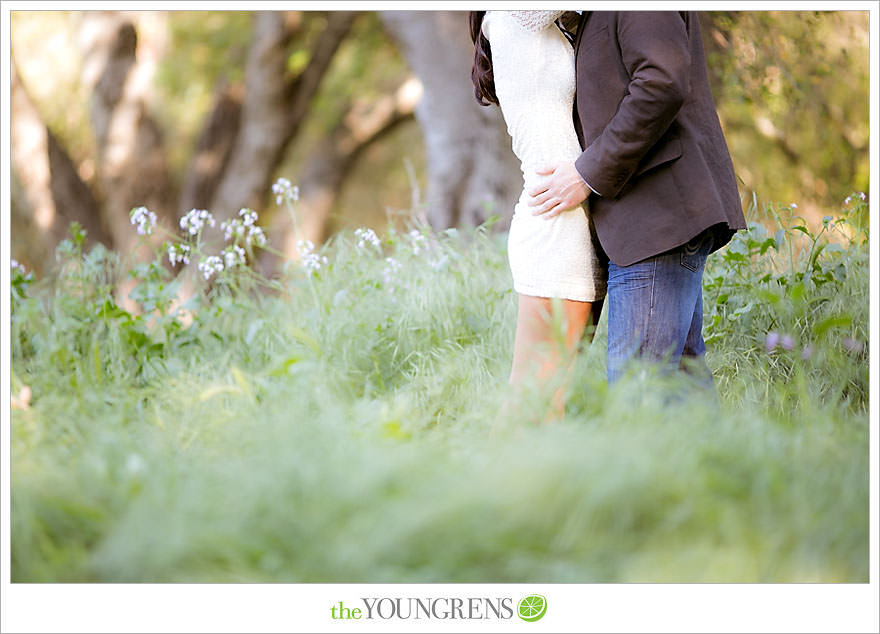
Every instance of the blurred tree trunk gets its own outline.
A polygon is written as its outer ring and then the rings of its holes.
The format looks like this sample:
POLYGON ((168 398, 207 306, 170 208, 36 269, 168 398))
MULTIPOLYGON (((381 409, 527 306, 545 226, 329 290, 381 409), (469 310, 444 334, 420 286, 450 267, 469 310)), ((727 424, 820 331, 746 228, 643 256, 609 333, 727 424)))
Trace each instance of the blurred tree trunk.
MULTIPOLYGON (((283 211, 275 214, 269 234, 273 243, 280 244, 285 255, 293 260, 299 257, 296 247, 298 240, 310 240, 316 244, 325 239, 331 213, 347 176, 367 148, 394 130, 399 124, 412 118, 418 96, 418 80, 411 76, 393 94, 381 96, 371 103, 356 101, 351 104, 331 135, 309 154, 309 159, 300 178, 300 197, 295 206, 296 226, 290 214, 283 211)), ((264 271, 269 263, 264 262, 264 271)))
POLYGON ((496 107, 481 107, 475 100, 470 74, 473 57, 473 46, 468 35, 467 11, 386 11, 381 13, 382 20, 412 69, 422 82, 424 91, 415 113, 424 134, 428 166, 428 182, 425 201, 427 218, 433 227, 440 229, 456 226, 473 226, 481 223, 493 214, 499 214, 503 220, 497 227, 506 227, 522 186, 522 178, 500 110, 496 107))
POLYGON ((216 90, 213 107, 199 135, 193 155, 186 170, 179 205, 181 213, 194 208, 203 209, 210 208, 214 194, 229 163, 234 143, 240 126, 243 96, 243 88, 238 85, 223 85, 216 90))
MULTIPOLYGON (((81 36, 86 64, 84 77, 93 90, 90 111, 97 143, 97 175, 104 196, 103 207, 105 222, 112 236, 114 247, 121 252, 129 252, 134 249, 138 237, 131 227, 128 214, 133 207, 145 206, 167 222, 173 222, 175 195, 167 168, 164 144, 159 127, 151 114, 149 100, 152 78, 162 52, 160 43, 152 40, 146 34, 160 33, 163 28, 141 29, 140 36, 129 16, 115 12, 88 12, 82 17, 81 36)), ((149 19, 164 20, 164 12, 150 12, 149 19)))
POLYGON ((329 12, 325 29, 316 39, 307 64, 300 74, 287 79, 288 44, 298 23, 292 23, 291 16, 282 12, 264 11, 255 13, 253 44, 248 57, 245 75, 245 94, 236 138, 230 150, 230 156, 212 198, 210 209, 218 218, 228 218, 244 207, 259 208, 267 196, 275 170, 306 117, 311 103, 337 49, 351 28, 357 12, 329 12))
POLYGON ((66 235, 71 222, 76 221, 86 230, 89 244, 100 242, 109 247, 113 246, 109 236, 101 224, 97 203, 89 188, 78 175, 72 161, 56 138, 47 127, 21 81, 14 59, 10 65, 10 114, 15 123, 11 128, 10 149, 13 187, 18 195, 12 198, 13 215, 27 225, 28 244, 16 251, 20 260, 27 262, 31 269, 50 258, 55 247, 66 235))
MULTIPOLYGON (((78 38, 83 59, 82 80, 91 93, 89 112, 96 143, 95 179, 91 190, 77 175, 72 162, 47 129, 14 73, 16 104, 14 132, 18 141, 18 166, 14 175, 16 195, 16 218, 35 218, 41 236, 51 248, 65 235, 72 213, 87 230, 90 238, 100 239, 120 252, 131 252, 139 240, 129 221, 129 210, 144 205, 174 229, 178 215, 193 207, 210 209, 218 221, 231 216, 242 207, 261 208, 275 171, 308 115, 312 101, 338 49, 359 13, 347 11, 316 13, 266 11, 254 13, 253 37, 242 85, 219 86, 213 107, 201 132, 178 198, 168 172, 166 150, 149 102, 152 79, 162 51, 165 12, 88 11, 80 16, 78 38), (287 70, 293 36, 313 41, 308 59, 301 71, 293 75, 287 70), (313 38, 305 31, 323 20, 323 30, 313 38)), ((374 129, 366 118, 334 136, 307 179, 323 190, 338 189, 358 151, 409 114, 396 103, 374 129)), ((311 235, 322 236, 330 210, 318 204, 308 223, 311 235)), ((206 249, 218 247, 208 235, 206 249)))

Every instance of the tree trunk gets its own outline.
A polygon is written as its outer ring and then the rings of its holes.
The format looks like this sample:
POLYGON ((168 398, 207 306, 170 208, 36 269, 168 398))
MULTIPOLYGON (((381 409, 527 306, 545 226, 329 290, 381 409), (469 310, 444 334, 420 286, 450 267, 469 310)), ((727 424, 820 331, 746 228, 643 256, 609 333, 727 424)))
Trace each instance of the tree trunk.
MULTIPOLYGON (((130 223, 129 212, 133 207, 145 206, 170 225, 176 217, 174 206, 175 197, 166 163, 165 149, 160 129, 150 113, 149 101, 152 77, 161 54, 161 45, 142 37, 140 42, 134 25, 126 14, 106 12, 88 12, 83 18, 81 34, 86 62, 84 77, 93 87, 90 111, 97 142, 97 172, 104 197, 104 218, 116 249, 125 253, 133 251, 138 238, 130 223)), ((149 19, 164 19, 164 14, 157 12, 149 19)))
POLYGON ((27 235, 29 244, 23 249, 28 255, 19 258, 28 263, 31 268, 49 259, 56 246, 66 235, 71 222, 76 221, 86 230, 88 243, 100 242, 111 248, 112 243, 100 220, 97 203, 89 188, 80 178, 69 156, 46 125, 23 84, 14 61, 10 64, 10 115, 14 124, 11 128, 10 149, 13 181, 16 193, 13 202, 15 216, 30 226, 23 235, 27 235))
POLYGON ((425 201, 427 218, 434 228, 442 229, 454 226, 473 226, 481 223, 494 213, 502 217, 499 229, 508 226, 510 215, 522 188, 522 176, 498 107, 482 107, 476 102, 470 77, 474 49, 467 32, 467 12, 419 11, 388 11, 381 14, 383 22, 414 72, 422 82, 424 91, 415 113, 424 134, 428 168, 428 182, 425 201))
POLYGON ((232 156, 233 143, 238 133, 241 121, 243 91, 240 86, 223 86, 216 91, 214 106, 204 125, 197 141, 193 156, 186 171, 180 199, 180 207, 181 214, 194 208, 203 209, 210 208, 215 193, 232 156))
POLYGON ((274 172, 308 112, 309 107, 338 47, 350 29, 357 12, 329 12, 326 29, 317 37, 307 67, 292 80, 284 81, 288 54, 287 45, 292 34, 283 13, 266 11, 255 13, 253 45, 248 56, 245 77, 245 97, 242 109, 240 126, 230 160, 214 195, 210 208, 217 218, 228 218, 244 207, 259 208, 268 195, 274 172))
MULTIPOLYGON (((357 104, 351 105, 329 138, 325 140, 311 153, 300 179, 300 197, 295 206, 296 225, 288 212, 276 213, 269 233, 272 243, 282 245, 282 250, 288 258, 295 259, 299 257, 296 247, 298 240, 310 240, 316 244, 324 239, 330 216, 349 172, 366 149, 394 130, 399 124, 412 118, 418 94, 416 78, 410 77, 392 95, 384 95, 369 105, 357 104)), ((269 269, 269 263, 264 257, 263 270, 269 269)))

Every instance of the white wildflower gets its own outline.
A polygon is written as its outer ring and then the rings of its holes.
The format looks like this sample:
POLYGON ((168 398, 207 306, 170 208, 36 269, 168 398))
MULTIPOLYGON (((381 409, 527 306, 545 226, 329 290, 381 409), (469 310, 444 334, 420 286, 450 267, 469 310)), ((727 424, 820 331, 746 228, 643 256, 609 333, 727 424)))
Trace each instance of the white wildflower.
POLYGON ((209 256, 204 261, 199 263, 198 268, 202 273, 205 279, 208 280, 216 273, 218 274, 224 270, 223 262, 219 256, 209 256))
POLYGON ((139 235, 150 235, 157 221, 156 214, 152 212, 145 207, 141 206, 133 209, 130 213, 131 225, 137 225, 137 231, 139 235))
POLYGON ((285 178, 280 178, 272 185, 272 191, 276 198, 276 204, 280 205, 285 200, 297 201, 299 197, 299 190, 298 186, 293 186, 289 180, 285 178))
POLYGON ((300 256, 302 267, 306 270, 309 275, 314 275, 324 265, 328 264, 328 258, 319 254, 314 251, 314 244, 309 240, 299 240, 297 243, 297 250, 300 256))
POLYGON ((168 248, 168 257, 171 265, 174 266, 178 263, 189 264, 191 248, 188 244, 171 244, 168 248))
POLYGON ((255 244, 261 247, 265 246, 267 242, 266 237, 262 229, 256 224, 258 217, 257 213, 253 210, 248 208, 244 208, 239 211, 240 218, 232 219, 221 223, 221 228, 224 232, 225 240, 244 238, 247 245, 255 244))
POLYGON ((355 237, 358 239, 357 246, 360 248, 365 248, 367 244, 369 244, 376 248, 380 248, 380 241, 374 230, 369 228, 357 228, 354 233, 355 237))
POLYGON ((243 226, 248 226, 255 225, 258 218, 257 212, 251 209, 247 208, 243 208, 239 210, 239 215, 242 219, 243 226))
POLYGON ((254 244, 260 247, 264 247, 266 245, 267 241, 266 237, 263 231, 259 226, 254 225, 249 227, 245 242, 249 245, 254 244))
POLYGON ((383 271, 383 277, 385 285, 388 287, 389 292, 393 292, 394 288, 394 283, 396 280, 396 275, 402 267, 402 264, 397 260, 391 257, 385 258, 386 265, 383 271))
POLYGON ((191 235, 196 235, 201 232, 205 225, 208 224, 212 227, 216 225, 212 214, 206 210, 193 209, 180 219, 180 228, 185 230, 191 235))
POLYGON ((863 192, 859 192, 859 196, 860 198, 863 202, 866 201, 866 194, 863 192))
POLYGON ((426 240, 424 234, 417 230, 413 229, 408 234, 410 238, 411 242, 411 247, 414 255, 419 255, 424 247, 426 240))
POLYGON ((244 227, 240 220, 236 219, 232 219, 227 221, 223 221, 220 228, 224 231, 224 240, 230 240, 233 236, 240 237, 244 235, 244 227))
POLYGON ((225 248, 222 252, 226 268, 228 269, 239 265, 243 265, 246 263, 245 250, 241 247, 237 245, 233 245, 225 248))

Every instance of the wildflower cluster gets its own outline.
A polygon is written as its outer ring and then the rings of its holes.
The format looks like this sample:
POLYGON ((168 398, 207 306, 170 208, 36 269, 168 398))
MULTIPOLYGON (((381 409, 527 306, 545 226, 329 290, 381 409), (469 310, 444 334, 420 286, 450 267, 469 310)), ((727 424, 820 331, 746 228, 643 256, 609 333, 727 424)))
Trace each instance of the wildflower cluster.
MULTIPOLYGON (((765 341, 765 349, 768 354, 774 353, 777 349, 781 349, 785 351, 792 351, 796 346, 795 342, 792 336, 786 333, 781 334, 775 331, 771 331, 766 334, 765 341)), ((852 337, 845 337, 841 343, 844 349, 852 353, 857 354, 861 353, 865 347, 865 343, 852 337)), ((801 350, 801 360, 808 360, 812 355, 814 350, 812 344, 807 344, 801 350)))
POLYGON ((866 194, 863 192, 858 192, 858 194, 851 194, 845 198, 844 203, 847 206, 849 206, 854 196, 858 196, 863 203, 867 200, 866 194))
POLYGON ((137 231, 139 235, 151 235, 157 221, 157 215, 145 207, 141 206, 131 210, 130 215, 131 225, 137 225, 137 231))
POLYGON ((235 218, 221 223, 221 228, 224 232, 224 237, 227 241, 234 238, 236 242, 242 239, 247 246, 254 245, 261 247, 265 246, 267 242, 266 237, 261 227, 256 224, 258 217, 257 212, 248 208, 243 208, 239 210, 239 218, 235 218))
POLYGON ((222 253, 224 262, 227 269, 240 265, 246 264, 245 250, 241 247, 237 245, 230 245, 225 248, 222 253))
POLYGON ((850 337, 843 338, 842 344, 844 348, 853 353, 859 354, 863 351, 865 347, 865 343, 854 338, 850 337))
POLYGON ((358 241, 357 246, 362 249, 366 247, 368 244, 378 249, 380 246, 380 241, 374 230, 369 228, 359 228, 355 230, 354 234, 358 241))
POLYGON ((285 178, 280 178, 272 185, 272 191, 276 198, 276 204, 280 205, 284 200, 296 202, 299 198, 299 190, 298 186, 292 186, 290 181, 285 178))
POLYGON ((314 244, 309 240, 299 240, 297 243, 297 250, 300 256, 302 263, 302 267, 306 270, 309 275, 315 275, 320 268, 328 263, 327 257, 316 253, 314 244))
POLYGON ((184 216, 180 220, 179 224, 180 228, 188 232, 189 234, 194 236, 200 233, 207 222, 211 227, 215 226, 215 221, 211 213, 206 210, 202 210, 192 209, 184 216))
POLYGON ((217 256, 209 256, 197 265, 205 280, 209 280, 215 273, 218 274, 224 270, 223 260, 217 256))
POLYGON ((427 239, 423 233, 415 229, 414 229, 409 232, 410 244, 414 255, 416 256, 420 254, 424 247, 427 239))
POLYGON ((787 351, 793 350, 795 344, 793 339, 790 335, 786 334, 781 335, 774 331, 772 331, 767 333, 765 340, 765 348, 768 353, 773 352, 778 346, 787 351))
POLYGON ((10 262, 11 268, 11 272, 18 275, 23 276, 27 274, 26 268, 15 259, 11 259, 10 262))
POLYGON ((387 287, 389 292, 393 292, 395 288, 395 283, 398 273, 401 269, 402 265, 399 261, 392 257, 387 257, 385 260, 386 264, 383 273, 383 278, 385 286, 387 287))
MULTIPOLYGON (((229 244, 217 255, 206 256, 201 251, 201 235, 206 226, 214 227, 216 223, 212 213, 203 209, 192 209, 179 219, 179 227, 186 234, 183 239, 174 235, 174 240, 165 246, 167 256, 171 267, 190 264, 191 260, 197 258, 201 260, 197 267, 204 279, 208 280, 215 275, 238 266, 246 265, 251 246, 267 248, 267 238, 262 228, 257 224, 258 218, 257 212, 249 208, 239 209, 238 217, 221 222, 220 228, 224 233, 224 238, 229 244)), ((131 221, 141 235, 148 235, 152 233, 157 219, 155 214, 145 207, 138 207, 131 210, 131 221)), ((299 191, 285 179, 280 179, 273 188, 273 192, 295 200, 299 191)), ((323 260, 317 259, 318 269, 323 260)))
POLYGON ((171 265, 174 266, 178 263, 189 264, 191 249, 190 245, 181 243, 179 244, 173 244, 169 245, 167 251, 169 260, 171 265))
POLYGON ((33 273, 28 271, 23 265, 14 259, 10 260, 11 269, 10 284, 12 295, 19 298, 23 297, 26 288, 33 280, 33 273))

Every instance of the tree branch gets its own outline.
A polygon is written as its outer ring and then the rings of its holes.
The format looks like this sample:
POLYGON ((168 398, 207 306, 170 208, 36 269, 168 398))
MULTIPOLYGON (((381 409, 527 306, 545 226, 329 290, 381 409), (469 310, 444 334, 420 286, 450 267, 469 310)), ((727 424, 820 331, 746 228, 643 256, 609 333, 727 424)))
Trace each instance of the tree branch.
POLYGON ((276 12, 260 12, 255 15, 254 43, 248 56, 245 93, 241 124, 232 155, 211 204, 211 210, 220 218, 229 217, 242 207, 259 207, 267 195, 273 173, 298 130, 338 47, 351 28, 357 12, 331 12, 324 32, 319 35, 306 68, 294 79, 284 83, 287 58, 286 47, 292 32, 283 15, 276 12))
MULTIPOLYGON (((359 102, 351 103, 327 141, 323 141, 310 155, 300 181, 301 194, 296 211, 299 217, 299 232, 295 231, 289 213, 276 214, 269 234, 273 243, 281 244, 283 252, 291 259, 297 258, 296 242, 301 239, 307 239, 317 243, 324 239, 331 214, 346 178, 362 154, 372 145, 392 132, 401 124, 414 118, 414 111, 418 98, 418 80, 411 76, 393 94, 385 95, 370 104, 359 102)), ((268 257, 261 263, 265 272, 270 268, 268 257)))

